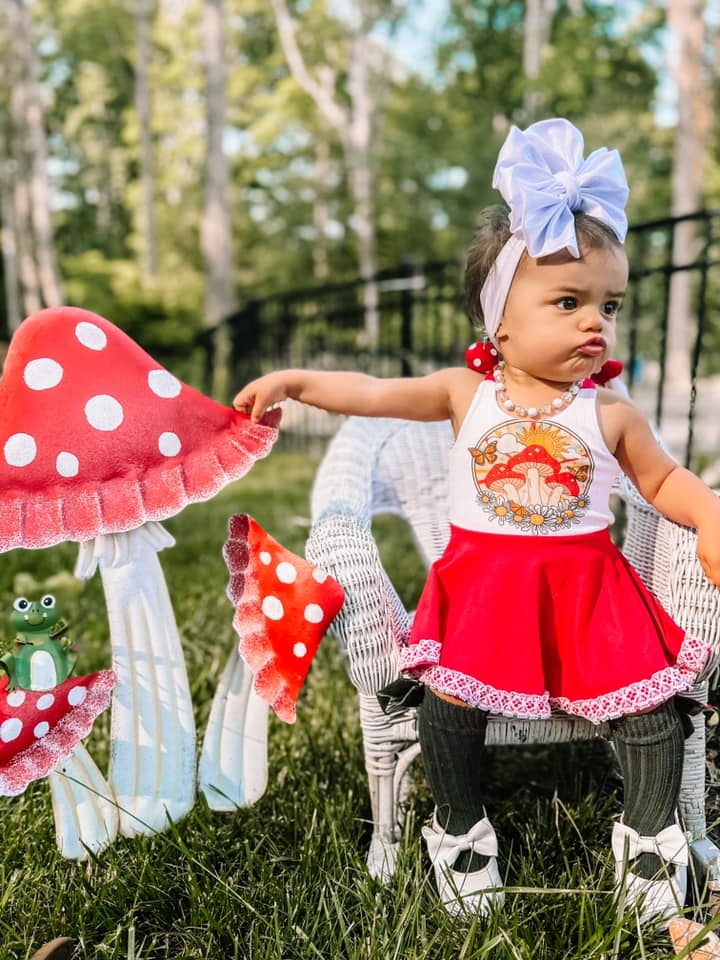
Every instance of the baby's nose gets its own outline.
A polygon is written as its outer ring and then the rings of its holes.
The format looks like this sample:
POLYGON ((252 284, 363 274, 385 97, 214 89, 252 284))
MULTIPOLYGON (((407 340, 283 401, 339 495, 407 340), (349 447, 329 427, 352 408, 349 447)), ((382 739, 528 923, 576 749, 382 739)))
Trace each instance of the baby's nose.
POLYGON ((604 316, 598 308, 589 305, 582 311, 581 322, 584 329, 601 330, 604 323, 604 316))

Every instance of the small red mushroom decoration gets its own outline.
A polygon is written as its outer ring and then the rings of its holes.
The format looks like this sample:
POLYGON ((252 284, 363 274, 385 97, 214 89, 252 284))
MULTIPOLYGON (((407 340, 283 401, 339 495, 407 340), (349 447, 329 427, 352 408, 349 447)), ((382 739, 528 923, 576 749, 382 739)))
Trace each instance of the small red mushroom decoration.
POLYGON ((8 690, 8 676, 0 677, 0 795, 15 796, 23 792, 31 781, 47 776, 60 762, 70 756, 82 739, 88 735, 98 714, 108 707, 115 678, 111 671, 101 671, 90 675, 70 678, 50 689, 39 690, 21 689, 8 690))
POLYGON ((199 764, 199 786, 212 810, 230 812, 253 803, 261 797, 267 785, 267 746, 268 704, 272 705, 278 717, 289 723, 295 722, 297 697, 323 634, 343 603, 344 593, 340 585, 316 566, 283 547, 247 515, 236 515, 229 520, 229 536, 223 551, 230 575, 227 594, 236 608, 233 624, 241 640, 228 659, 213 701, 199 764))
POLYGON ((491 342, 474 342, 466 349, 465 356, 466 363, 469 368, 475 372, 487 374, 494 369, 500 359, 498 350, 491 342))
POLYGON ((623 370, 623 366, 622 362, 614 359, 609 359, 602 365, 601 369, 592 375, 591 379, 599 385, 604 386, 619 377, 623 370))
POLYGON ((0 552, 17 547, 41 548, 66 540, 81 541, 76 575, 88 579, 99 566, 104 585, 117 683, 112 702, 109 781, 120 808, 120 828, 123 835, 154 834, 185 815, 195 802, 195 726, 183 653, 167 588, 156 553, 175 542, 157 521, 171 517, 189 503, 210 498, 230 481, 239 478, 272 449, 280 413, 272 410, 259 422, 216 402, 176 379, 117 327, 99 315, 74 307, 40 310, 25 320, 12 338, 0 382, 0 552))
POLYGON ((256 690, 273 708, 278 717, 289 724, 296 720, 296 701, 313 657, 328 626, 340 609, 344 600, 344 591, 336 581, 310 562, 294 554, 275 540, 248 515, 240 514, 231 518, 224 554, 230 574, 228 595, 236 608, 233 624, 240 638, 239 651, 254 673, 256 690))

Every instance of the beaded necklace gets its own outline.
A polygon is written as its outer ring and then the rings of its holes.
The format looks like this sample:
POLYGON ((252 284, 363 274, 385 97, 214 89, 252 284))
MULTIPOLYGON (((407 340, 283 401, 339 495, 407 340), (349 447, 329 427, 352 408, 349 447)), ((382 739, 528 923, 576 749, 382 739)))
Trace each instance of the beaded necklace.
POLYGON ((494 377, 498 400, 501 406, 509 412, 514 412, 517 416, 522 418, 526 417, 535 418, 542 414, 551 414, 556 413, 568 406, 579 392, 582 380, 576 382, 559 396, 539 407, 532 407, 526 408, 510 399, 507 393, 504 376, 504 370, 505 362, 501 359, 494 368, 494 377))

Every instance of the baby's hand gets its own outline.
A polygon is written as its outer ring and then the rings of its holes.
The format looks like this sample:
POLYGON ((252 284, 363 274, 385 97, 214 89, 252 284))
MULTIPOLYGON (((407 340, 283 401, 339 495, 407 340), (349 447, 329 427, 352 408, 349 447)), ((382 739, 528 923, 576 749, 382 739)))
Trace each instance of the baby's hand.
POLYGON ((258 422, 270 407, 288 398, 286 382, 282 372, 275 372, 249 382, 233 399, 233 406, 236 410, 249 414, 253 422, 258 422))
POLYGON ((716 587, 720 587, 720 522, 709 521, 697 529, 697 545, 696 552, 706 576, 716 587))

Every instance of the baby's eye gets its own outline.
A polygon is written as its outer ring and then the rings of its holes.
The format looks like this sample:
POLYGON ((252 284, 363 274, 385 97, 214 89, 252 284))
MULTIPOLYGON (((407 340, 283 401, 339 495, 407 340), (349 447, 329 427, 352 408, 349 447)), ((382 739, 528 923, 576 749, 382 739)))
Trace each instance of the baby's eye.
POLYGON ((570 296, 566 296, 568 297, 563 297, 557 301, 557 305, 564 311, 569 311, 575 309, 577 306, 577 298, 570 296))
POLYGON ((620 301, 613 300, 606 302, 603 306, 603 311, 604 315, 608 317, 613 318, 617 315, 620 309, 621 305, 620 301))

